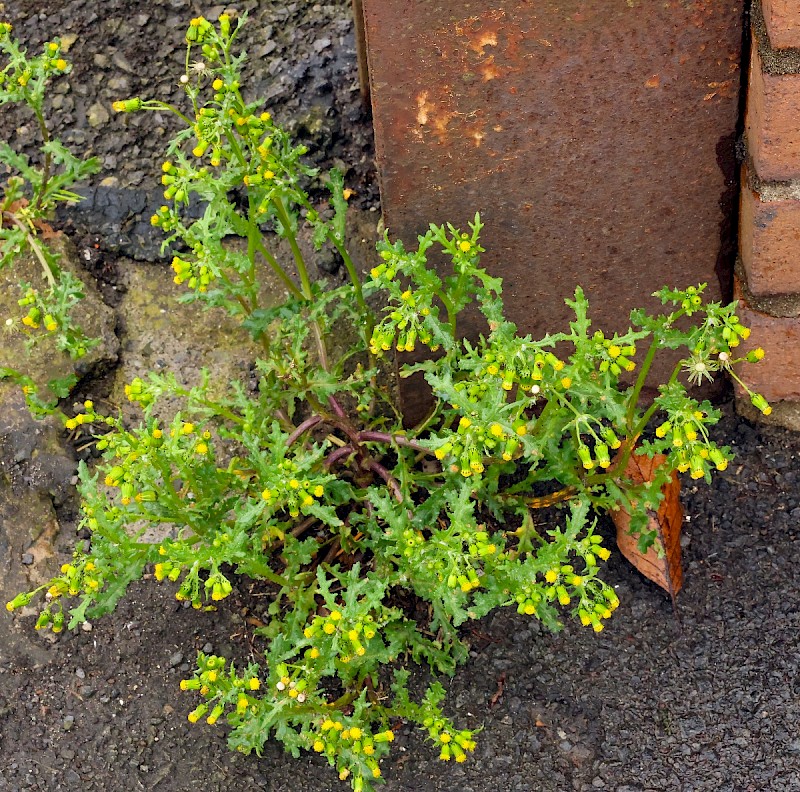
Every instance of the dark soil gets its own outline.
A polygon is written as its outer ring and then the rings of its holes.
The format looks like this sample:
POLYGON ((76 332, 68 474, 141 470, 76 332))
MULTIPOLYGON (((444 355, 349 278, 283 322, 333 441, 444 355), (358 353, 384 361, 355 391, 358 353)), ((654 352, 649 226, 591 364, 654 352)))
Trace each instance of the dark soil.
MULTIPOLYGON (((388 791, 439 790, 446 792, 613 790, 620 792, 759 792, 800 790, 800 715, 797 664, 800 641, 798 538, 800 523, 800 436, 775 428, 750 425, 727 408, 716 435, 732 445, 738 460, 710 486, 685 482, 684 587, 678 598, 679 625, 667 597, 617 557, 608 564, 606 577, 613 583, 623 604, 600 636, 569 622, 561 635, 548 634, 537 623, 508 610, 489 616, 464 633, 473 646, 469 663, 449 683, 448 710, 460 725, 483 728, 476 755, 463 765, 443 764, 418 732, 404 727, 384 768, 388 791)), ((261 759, 230 753, 225 746, 224 728, 186 723, 195 699, 177 688, 197 649, 258 659, 258 646, 247 623, 247 589, 217 614, 179 608, 168 588, 149 580, 136 585, 114 614, 95 623, 91 631, 65 635, 52 645, 39 638, 45 661, 38 669, 6 661, 0 669, 1 790, 226 790, 246 787, 284 792, 342 789, 331 770, 315 755, 293 760, 269 743, 261 759)))
MULTIPOLYGON (((599 636, 571 621, 558 636, 510 610, 491 615, 464 632, 472 647, 470 662, 449 683, 448 711, 463 727, 484 727, 475 756, 462 766, 441 762, 420 733, 404 726, 383 769, 387 790, 457 792, 612 790, 619 792, 800 792, 800 690, 797 673, 800 650, 800 436, 777 428, 751 425, 726 406, 716 439, 732 446, 738 460, 709 487, 685 480, 684 587, 678 598, 679 624, 667 596, 615 556, 605 575, 616 587, 622 606, 599 636)), ((190 725, 185 718, 197 701, 177 688, 199 649, 238 659, 259 659, 259 645, 247 620, 256 606, 245 584, 216 614, 181 608, 169 587, 147 580, 133 586, 114 614, 52 642, 33 632, 31 619, 17 620, 17 639, 0 649, 0 792, 23 790, 160 790, 178 792, 245 789, 323 792, 345 788, 317 755, 294 760, 271 742, 261 758, 230 753, 222 726, 190 725)), ((202 12, 210 17, 222 10, 180 0, 133 3, 119 0, 12 0, 4 10, 20 36, 35 46, 54 33, 79 35, 68 56, 76 63, 70 91, 64 93, 58 115, 61 136, 102 157, 109 198, 94 202, 105 210, 65 216, 79 236, 96 239, 112 282, 120 251, 146 258, 152 250, 132 232, 151 197, 169 127, 158 133, 150 116, 112 118, 93 128, 90 108, 127 95, 172 93, 182 65, 181 34, 188 18, 202 12)), ((243 3, 252 10, 248 47, 253 55, 254 90, 268 96, 271 112, 306 136, 315 160, 327 167, 336 156, 353 166, 347 177, 364 209, 377 205, 368 119, 359 103, 352 27, 346 0, 325 4, 277 1, 243 3), (322 107, 323 126, 303 122, 314 106, 322 107)), ((22 118, 7 112, 0 121, 0 133, 13 144, 30 139, 22 118)), ((72 539, 67 526, 57 544, 66 561, 72 539)))

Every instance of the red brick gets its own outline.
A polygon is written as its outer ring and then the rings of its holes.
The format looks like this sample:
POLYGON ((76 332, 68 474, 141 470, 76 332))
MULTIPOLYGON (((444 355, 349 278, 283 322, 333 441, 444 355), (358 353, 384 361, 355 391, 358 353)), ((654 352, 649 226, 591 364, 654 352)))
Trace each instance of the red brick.
POLYGON ((795 48, 800 47, 800 4, 795 0, 762 0, 762 8, 770 43, 773 48, 795 48))
POLYGON ((736 350, 743 354, 757 347, 764 348, 765 358, 756 364, 742 364, 736 372, 748 387, 761 394, 770 402, 791 401, 800 401, 800 317, 777 317, 755 310, 744 300, 740 283, 735 279, 734 288, 734 298, 740 300, 738 314, 743 324, 751 329, 751 336, 736 350))
POLYGON ((757 46, 752 47, 746 117, 746 127, 748 146, 758 177, 770 181, 786 181, 800 177, 800 74, 787 74, 777 75, 765 73, 757 46))
POLYGON ((783 198, 772 200, 765 200, 762 194, 749 186, 747 168, 743 166, 741 183, 740 210, 740 257, 746 273, 749 290, 756 297, 800 292, 800 200, 795 198, 783 198))

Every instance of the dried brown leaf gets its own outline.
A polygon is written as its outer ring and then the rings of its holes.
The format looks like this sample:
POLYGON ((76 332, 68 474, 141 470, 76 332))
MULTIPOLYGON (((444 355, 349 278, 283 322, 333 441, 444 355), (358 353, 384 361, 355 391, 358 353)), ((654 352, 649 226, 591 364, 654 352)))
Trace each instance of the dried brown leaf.
MULTIPOLYGON (((677 476, 673 471, 671 479, 663 488, 664 497, 657 512, 649 511, 649 528, 656 531, 664 552, 661 556, 654 544, 644 554, 638 549, 638 536, 633 536, 629 533, 630 515, 622 510, 612 512, 611 516, 617 528, 617 543, 622 555, 646 577, 667 591, 673 599, 682 586, 683 580, 681 560, 680 533, 683 521, 683 510, 679 498, 680 486, 677 476)), ((638 483, 653 479, 655 470, 667 460, 663 455, 657 455, 652 458, 642 455, 632 454, 626 469, 626 475, 638 483)))

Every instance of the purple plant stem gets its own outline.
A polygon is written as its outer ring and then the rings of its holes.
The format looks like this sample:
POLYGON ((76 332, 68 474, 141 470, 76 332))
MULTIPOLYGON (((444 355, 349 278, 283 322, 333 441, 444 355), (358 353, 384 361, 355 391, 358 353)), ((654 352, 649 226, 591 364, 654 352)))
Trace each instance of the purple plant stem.
POLYGON ((301 435, 321 422, 323 420, 318 416, 313 416, 300 424, 296 428, 289 436, 287 440, 287 448, 293 445, 301 435))
POLYGON ((403 503, 403 496, 397 481, 389 472, 385 467, 373 459, 367 461, 367 467, 381 477, 386 483, 399 503, 403 503))
POLYGON ((351 445, 346 445, 335 450, 325 459, 325 465, 330 468, 334 464, 342 458, 350 455, 356 451, 351 445))
POLYGON ((329 405, 335 414, 340 418, 346 418, 346 415, 343 409, 339 403, 332 394, 328 398, 329 405))
POLYGON ((373 431, 363 431, 358 434, 358 439, 363 442, 372 441, 390 443, 394 443, 400 446, 408 447, 429 454, 433 454, 432 450, 425 447, 414 441, 399 435, 392 435, 388 433, 373 431))

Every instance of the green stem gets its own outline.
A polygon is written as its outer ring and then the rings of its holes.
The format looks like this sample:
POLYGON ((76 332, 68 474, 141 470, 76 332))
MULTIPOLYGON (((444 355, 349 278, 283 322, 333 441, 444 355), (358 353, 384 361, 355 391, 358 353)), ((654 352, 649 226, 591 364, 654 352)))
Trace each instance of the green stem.
POLYGON ((444 292, 439 291, 435 294, 443 304, 447 312, 448 318, 448 324, 450 325, 452 337, 455 341, 456 335, 456 330, 457 314, 455 310, 454 303, 444 292))
POLYGON ((256 240, 256 248, 267 262, 273 271, 278 277, 290 293, 296 298, 302 300, 306 298, 280 264, 272 253, 266 247, 260 238, 256 240))
POLYGON ((202 399, 197 399, 198 403, 211 409, 215 410, 216 413, 232 422, 241 425, 243 425, 247 422, 242 418, 231 411, 214 402, 202 399))
POLYGON ((156 110, 161 109, 166 110, 178 116, 188 125, 194 129, 194 123, 190 118, 175 107, 172 104, 158 100, 148 100, 142 103, 142 110, 156 110))
MULTIPOLYGON (((254 311, 256 306, 250 306, 244 298, 238 295, 234 295, 237 302, 241 307, 246 317, 250 315, 254 311)), ((220 279, 225 283, 228 288, 229 293, 234 294, 234 287, 232 282, 228 276, 222 271, 220 271, 220 279)))
POLYGON ((239 163, 243 170, 247 171, 247 162, 244 157, 242 150, 235 138, 230 129, 226 129, 225 135, 239 163))
MULTIPOLYGON (((248 254, 251 264, 253 282, 255 278, 255 251, 259 252, 290 293, 298 299, 304 299, 304 295, 270 251, 265 246, 256 222, 255 223, 252 201, 252 196, 248 195, 248 209, 247 228, 248 254)), ((247 164, 240 146, 231 132, 227 129, 226 137, 242 168, 247 171, 247 164)))
MULTIPOLYGON (((587 476, 584 483, 588 486, 602 484, 607 480, 616 478, 624 471, 635 448, 639 437, 644 430, 651 418, 659 408, 659 404, 655 400, 644 413, 638 423, 629 433, 620 450, 615 464, 603 473, 587 476)), ((681 364, 677 363, 668 382, 668 386, 676 381, 681 369, 681 364)))
POLYGON ((9 214, 8 216, 12 223, 18 227, 26 236, 28 243, 42 266, 45 275, 51 288, 55 288, 56 284, 55 278, 51 268, 45 257, 44 253, 34 235, 32 235, 27 227, 13 214, 9 214))
MULTIPOLYGON (((637 439, 646 426, 653 414, 657 411, 659 407, 658 403, 655 400, 645 412, 633 431, 633 436, 637 439)), ((679 375, 681 368, 681 363, 679 362, 674 368, 668 381, 665 387, 668 388, 675 383, 679 375)))
MULTIPOLYGON (((297 242, 296 236, 293 231, 288 213, 280 197, 274 196, 273 201, 277 216, 283 228, 285 237, 290 245, 302 286, 302 290, 305 298, 310 301, 314 298, 306 264, 302 253, 297 242)), ((320 365, 324 371, 329 372, 328 356, 325 341, 319 321, 313 319, 312 324, 320 365)))
POLYGON ((435 419, 439 413, 442 406, 442 402, 438 400, 437 401, 434 407, 422 421, 408 431, 409 436, 419 436, 435 419))
POLYGON ((363 336, 368 353, 370 367, 374 366, 375 362, 374 356, 370 350, 370 346, 375 324, 373 315, 367 306, 363 294, 362 285, 354 264, 343 242, 335 237, 328 235, 332 242, 341 256, 346 268, 354 289, 356 302, 363 317, 363 336))
POLYGON ((312 296, 311 286, 305 261, 292 228, 288 213, 280 197, 277 196, 273 198, 273 203, 279 220, 284 230, 284 235, 289 243, 295 261, 302 286, 302 292, 306 299, 311 300, 312 296))
POLYGON ((341 256, 349 276, 354 288, 356 302, 366 319, 365 336, 368 342, 371 337, 374 326, 373 317, 366 304, 363 294, 362 285, 354 264, 344 243, 334 234, 329 234, 328 237, 341 256))
POLYGON ((252 305, 251 313, 258 307, 258 293, 256 285, 256 254, 260 237, 260 232, 254 220, 254 203, 252 195, 248 195, 247 251, 247 255, 249 263, 249 267, 247 273, 243 274, 242 278, 250 294, 252 305))
MULTIPOLYGON (((43 200, 49 182, 52 159, 50 152, 45 152, 42 179, 34 205, 36 210, 41 210, 43 200)), ((33 109, 38 122, 43 140, 43 146, 46 146, 50 141, 50 136, 43 114, 39 108, 34 107, 33 109)))
POLYGON ((629 398, 628 409, 626 415, 626 426, 629 432, 632 430, 636 409, 641 391, 645 383, 659 345, 658 341, 654 336, 640 369, 636 382, 629 398))
POLYGON ((172 390, 175 395, 191 399, 201 405, 210 409, 214 410, 216 414, 229 420, 237 424, 242 425, 247 422, 243 418, 237 415, 230 410, 217 403, 210 400, 193 397, 190 391, 179 387, 172 390))
MULTIPOLYGON (((356 302, 365 318, 365 338, 368 347, 374 327, 374 319, 366 304, 363 294, 363 288, 358 273, 343 239, 339 238, 335 232, 329 228, 326 237, 334 246, 341 256, 355 291, 356 302)), ((305 198, 301 198, 300 203, 310 212, 315 211, 311 203, 305 198)), ((372 363, 373 357, 370 353, 370 360, 372 363)))

